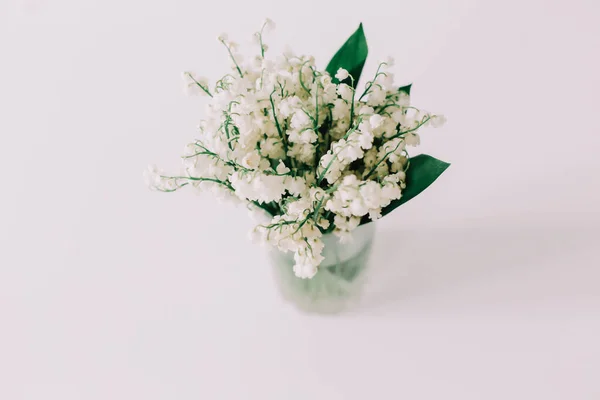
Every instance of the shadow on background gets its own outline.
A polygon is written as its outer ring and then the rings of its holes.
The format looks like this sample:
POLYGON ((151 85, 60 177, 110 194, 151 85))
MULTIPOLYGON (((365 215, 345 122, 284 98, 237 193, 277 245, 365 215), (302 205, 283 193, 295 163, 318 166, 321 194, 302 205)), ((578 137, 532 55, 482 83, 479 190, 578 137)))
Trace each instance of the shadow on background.
POLYGON ((402 302, 414 297, 433 296, 440 292, 455 290, 459 286, 474 280, 484 280, 488 283, 505 275, 528 275, 533 271, 537 275, 542 269, 553 268, 564 259, 564 269, 569 267, 568 258, 575 258, 583 247, 593 246, 594 239, 587 230, 561 227, 549 228, 530 226, 498 227, 498 220, 485 226, 485 221, 477 221, 477 225, 452 228, 425 228, 417 230, 381 230, 377 233, 371 265, 371 274, 361 307, 365 310, 402 302))

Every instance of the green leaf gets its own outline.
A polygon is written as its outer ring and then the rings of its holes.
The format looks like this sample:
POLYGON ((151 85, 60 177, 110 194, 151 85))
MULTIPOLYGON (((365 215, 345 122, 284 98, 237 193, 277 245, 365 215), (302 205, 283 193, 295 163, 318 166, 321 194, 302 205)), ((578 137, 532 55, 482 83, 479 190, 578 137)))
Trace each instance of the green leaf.
POLYGON ((450 165, 450 164, 425 154, 423 154, 410 158, 410 162, 409 167, 406 173, 406 187, 403 191, 400 199, 395 200, 382 211, 382 215, 385 215, 392 211, 399 206, 407 202, 418 195, 432 184, 450 165))
MULTIPOLYGON (((418 195, 431 185, 450 165, 450 164, 437 159, 428 155, 423 154, 410 158, 410 162, 409 167, 406 173, 406 187, 402 192, 402 198, 393 201, 386 207, 382 211, 382 216, 386 215, 401 205, 407 202, 418 195)), ((360 223, 365 224, 371 221, 366 215, 360 223)))
POLYGON ((409 95, 411 90, 412 84, 410 84, 399 88, 398 91, 400 92, 404 92, 409 95))
MULTIPOLYGON (((368 49, 362 23, 361 23, 358 28, 348 39, 333 57, 327 66, 326 71, 332 76, 334 84, 340 82, 334 77, 340 67, 347 70, 354 79, 354 87, 356 87, 364 66, 368 53, 368 49)), ((348 78, 341 82, 351 85, 351 80, 348 78)))

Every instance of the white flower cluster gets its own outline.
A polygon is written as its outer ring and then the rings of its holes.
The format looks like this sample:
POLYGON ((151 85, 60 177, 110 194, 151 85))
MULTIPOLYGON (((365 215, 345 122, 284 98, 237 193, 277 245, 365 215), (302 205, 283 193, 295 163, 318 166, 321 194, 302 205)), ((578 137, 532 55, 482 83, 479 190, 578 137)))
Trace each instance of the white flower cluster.
POLYGON ((265 58, 264 31, 274 25, 268 19, 256 36, 261 54, 242 64, 238 46, 223 35, 218 40, 226 47, 232 62, 232 71, 210 86, 206 79, 189 72, 183 74, 187 92, 211 97, 205 119, 201 121, 199 138, 187 146, 183 157, 184 171, 178 176, 168 176, 154 168, 148 169, 147 180, 152 189, 169 192, 187 185, 210 191, 222 198, 235 198, 269 215, 270 221, 256 227, 253 233, 260 239, 284 251, 294 252, 296 265, 294 271, 298 277, 307 278, 314 276, 322 259, 322 235, 332 232, 343 238, 363 221, 379 219, 383 208, 401 197, 405 184, 405 171, 410 161, 405 147, 419 145, 418 129, 427 125, 440 126, 445 118, 412 107, 405 89, 394 85, 391 59, 380 63, 375 75, 361 91, 341 81, 354 83, 354 79, 345 69, 339 69, 334 77, 316 68, 314 58, 287 53, 273 60, 265 58))

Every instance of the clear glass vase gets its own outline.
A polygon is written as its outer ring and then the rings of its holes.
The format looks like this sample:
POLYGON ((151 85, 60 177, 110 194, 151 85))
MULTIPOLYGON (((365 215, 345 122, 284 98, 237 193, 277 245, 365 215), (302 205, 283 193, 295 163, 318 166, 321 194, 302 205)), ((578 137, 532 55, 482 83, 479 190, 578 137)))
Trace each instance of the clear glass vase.
POLYGON ((290 302, 303 311, 313 313, 335 313, 340 312, 357 303, 360 298, 365 281, 369 257, 375 232, 374 222, 358 227, 353 231, 349 240, 341 243, 338 237, 332 234, 327 234, 322 237, 325 246, 322 254, 324 259, 316 275, 310 279, 304 279, 296 277, 293 271, 294 260, 292 252, 284 253, 276 249, 269 251, 269 259, 273 269, 275 280, 284 299, 290 302))

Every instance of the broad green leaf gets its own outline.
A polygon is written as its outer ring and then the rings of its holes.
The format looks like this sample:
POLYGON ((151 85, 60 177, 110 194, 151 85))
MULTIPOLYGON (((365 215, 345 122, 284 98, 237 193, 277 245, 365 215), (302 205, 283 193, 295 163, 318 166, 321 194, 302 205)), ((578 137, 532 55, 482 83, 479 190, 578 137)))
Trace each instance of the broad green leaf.
POLYGON ((450 164, 437 159, 428 155, 421 154, 417 156, 410 158, 410 162, 409 167, 406 173, 406 188, 403 190, 401 198, 394 201, 382 211, 382 215, 385 215, 392 211, 399 206, 407 202, 418 195, 432 184, 450 165, 450 164))
MULTIPOLYGON (((450 164, 437 159, 428 155, 423 154, 411 158, 409 167, 406 173, 406 187, 402 192, 402 198, 393 201, 386 207, 382 211, 382 216, 386 215, 401 205, 407 202, 418 195, 432 184, 450 165, 450 164)), ((362 225, 371 221, 366 215, 362 220, 362 225)))
MULTIPOLYGON (((338 80, 334 77, 340 67, 347 70, 354 79, 354 87, 356 87, 364 66, 368 53, 368 49, 362 23, 361 23, 358 28, 348 39, 333 57, 325 69, 332 77, 334 82, 338 84, 338 80)), ((351 85, 351 81, 349 78, 341 82, 351 85)))
POLYGON ((400 92, 404 92, 409 95, 411 90, 412 84, 410 84, 399 88, 398 91, 400 92))

